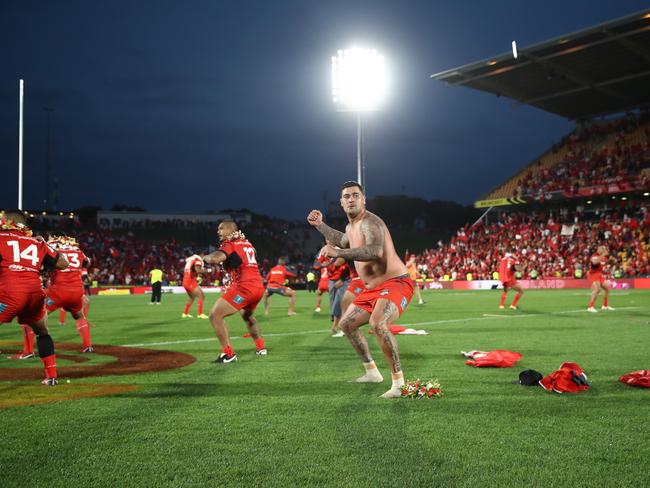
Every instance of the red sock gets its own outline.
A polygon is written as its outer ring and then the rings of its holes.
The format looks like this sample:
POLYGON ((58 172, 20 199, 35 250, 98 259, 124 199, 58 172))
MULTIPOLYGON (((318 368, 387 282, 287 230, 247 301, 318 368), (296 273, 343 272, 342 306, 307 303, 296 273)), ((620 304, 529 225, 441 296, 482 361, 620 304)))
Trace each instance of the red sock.
POLYGON ((590 308, 594 307, 595 301, 595 299, 591 300, 590 299, 588 306, 590 308))
POLYGON ((60 324, 64 324, 65 322, 66 311, 62 308, 59 311, 59 322, 60 324))
POLYGON ((231 345, 229 345, 222 348, 222 352, 229 356, 233 356, 235 354, 233 349, 231 345))
POLYGON ((604 307, 608 307, 608 297, 603 297, 603 305, 604 307))
POLYGON ((265 347, 265 343, 263 338, 261 337, 256 338, 258 339, 254 339, 254 341, 256 348, 258 351, 264 349, 265 347))
POLYGON ((80 336, 81 336, 84 348, 91 347, 90 331, 88 322, 86 318, 81 318, 76 321, 76 326, 80 336))
POLYGON ((44 366, 45 373, 45 377, 49 379, 50 378, 57 378, 56 363, 56 354, 51 355, 46 357, 41 357, 41 360, 44 366))
POLYGON ((184 310, 184 314, 188 314, 190 309, 191 303, 186 303, 184 310))
POLYGON ((203 300, 197 300, 197 311, 198 315, 202 315, 203 313, 203 300))
POLYGON ((506 301, 507 293, 506 291, 503 291, 501 295, 501 299, 500 306, 504 306, 506 301))
POLYGON ((85 317, 88 318, 89 307, 90 303, 88 302, 84 302, 83 306, 83 310, 82 310, 85 317))
POLYGON ((34 340, 35 334, 31 328, 27 325, 21 324, 23 331, 23 349, 22 354, 33 354, 34 350, 34 340))
POLYGON ((521 293, 517 293, 512 303, 512 306, 517 306, 518 301, 519 301, 522 295, 521 293))

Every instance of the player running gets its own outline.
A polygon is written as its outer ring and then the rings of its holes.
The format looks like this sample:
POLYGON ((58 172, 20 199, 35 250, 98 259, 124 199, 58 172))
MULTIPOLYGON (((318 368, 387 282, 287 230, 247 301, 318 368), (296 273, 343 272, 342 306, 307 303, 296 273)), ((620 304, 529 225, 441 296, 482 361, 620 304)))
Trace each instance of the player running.
POLYGON ((89 324, 84 312, 85 298, 82 276, 83 268, 87 268, 90 261, 80 249, 75 238, 66 236, 51 236, 48 240, 48 245, 65 256, 69 263, 69 267, 63 270, 55 270, 51 277, 50 284, 46 290, 46 297, 45 302, 47 311, 51 312, 59 308, 71 313, 76 322, 76 327, 82 340, 83 346, 82 353, 88 353, 93 352, 89 324))
POLYGON ((322 296, 324 293, 328 293, 329 287, 329 282, 328 271, 326 263, 330 261, 329 259, 319 255, 313 267, 320 270, 320 275, 317 292, 315 312, 320 314, 321 310, 321 306, 322 296))
POLYGON ((34 331, 40 358, 45 368, 45 378, 41 383, 54 387, 57 383, 56 358, 54 344, 47 327, 47 316, 44 305, 45 299, 40 276, 41 266, 63 270, 69 266, 66 257, 49 247, 42 238, 32 237, 32 231, 26 226, 23 214, 19 211, 7 211, 0 221, 0 323, 9 323, 16 317, 20 323, 28 325, 34 331))
POLYGON ((415 254, 411 254, 408 260, 407 259, 406 265, 410 278, 414 281, 415 285, 415 292, 417 296, 418 300, 418 305, 423 305, 424 303, 421 293, 419 285, 417 284, 418 272, 417 267, 416 258, 415 254))
POLYGON ((198 276, 205 272, 204 263, 203 259, 199 256, 195 254, 186 259, 182 284, 188 295, 188 300, 185 305, 181 318, 193 318, 189 313, 191 307, 195 299, 197 300, 197 317, 201 319, 206 319, 209 317, 203 313, 203 305, 205 296, 203 291, 198 282, 198 276))
POLYGON ((591 285, 591 297, 588 306, 587 312, 598 313, 594 306, 598 296, 601 291, 603 296, 601 310, 606 310, 611 311, 616 310, 608 304, 609 286, 603 275, 603 269, 605 264, 609 261, 613 261, 613 258, 608 260, 609 252, 605 246, 599 246, 596 253, 591 256, 590 261, 590 265, 587 273, 587 277, 591 285))
POLYGON ((286 261, 283 257, 278 259, 278 264, 270 270, 266 277, 267 284, 264 307, 264 315, 267 317, 270 305, 270 297, 274 294, 289 297, 288 314, 290 316, 296 315, 295 309, 296 297, 296 292, 285 284, 287 278, 294 278, 298 275, 289 271, 285 265, 286 261))
POLYGON ((257 321, 252 314, 264 296, 265 290, 256 259, 256 252, 254 248, 242 232, 238 230, 237 224, 231 220, 223 220, 218 227, 218 233, 221 243, 220 248, 214 252, 203 257, 204 262, 215 265, 221 264, 229 276, 230 282, 227 289, 214 305, 210 313, 210 321, 216 333, 222 348, 222 352, 214 362, 219 364, 236 362, 237 358, 230 341, 229 332, 225 322, 225 318, 239 312, 253 338, 258 356, 264 356, 268 354, 257 321))
POLYGON ((396 253, 391 236, 384 222, 366 209, 366 201, 362 186, 356 182, 351 181, 343 184, 340 201, 349 221, 344 234, 324 224, 320 210, 312 210, 308 216, 308 222, 323 234, 328 242, 334 244, 325 246, 322 253, 331 258, 341 257, 348 260, 353 260, 358 273, 368 288, 358 296, 342 317, 340 325, 364 364, 365 374, 355 381, 363 383, 370 382, 375 383, 382 382, 383 378, 371 356, 366 339, 359 329, 363 325, 369 323, 374 331, 391 371, 392 383, 391 388, 381 396, 385 398, 395 398, 401 396, 401 388, 404 384, 404 377, 396 340, 387 327, 403 313, 412 297, 414 285, 408 275, 406 267, 396 253))
POLYGON ((519 302, 525 291, 517 281, 515 275, 516 271, 521 271, 521 266, 518 259, 511 253, 507 252, 500 262, 499 267, 499 279, 501 280, 503 287, 499 308, 504 309, 508 291, 511 289, 517 292, 509 308, 517 311, 519 302))

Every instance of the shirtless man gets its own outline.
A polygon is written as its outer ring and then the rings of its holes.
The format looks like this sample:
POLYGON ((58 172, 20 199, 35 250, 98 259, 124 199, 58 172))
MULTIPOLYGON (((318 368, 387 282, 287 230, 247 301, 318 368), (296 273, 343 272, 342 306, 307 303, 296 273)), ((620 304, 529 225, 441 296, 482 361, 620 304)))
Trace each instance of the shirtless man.
POLYGON ((363 363, 366 373, 355 381, 362 383, 382 383, 383 378, 371 356, 366 339, 359 328, 368 323, 373 329, 391 371, 392 383, 391 388, 381 396, 385 398, 395 398, 401 396, 401 387, 405 384, 396 340, 388 328, 405 310, 413 295, 414 285, 408 274, 406 267, 395 251, 391 236, 382 219, 366 210, 366 201, 362 186, 356 182, 350 181, 342 185, 340 202, 349 220, 345 234, 326 225, 323 221, 321 211, 312 210, 307 219, 332 245, 328 245, 323 248, 323 255, 333 258, 341 257, 345 259, 354 261, 355 267, 367 289, 360 294, 344 313, 340 325, 363 363))

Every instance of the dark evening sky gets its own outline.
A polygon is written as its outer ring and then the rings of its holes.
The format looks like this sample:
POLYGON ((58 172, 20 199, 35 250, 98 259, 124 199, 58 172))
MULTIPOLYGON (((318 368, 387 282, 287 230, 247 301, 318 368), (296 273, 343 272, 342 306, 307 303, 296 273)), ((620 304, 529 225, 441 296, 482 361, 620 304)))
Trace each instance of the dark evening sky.
POLYGON ((108 208, 116 202, 142 206, 148 210, 199 211, 247 207, 261 214, 302 219, 310 208, 322 207, 324 191, 332 199, 342 181, 356 177, 356 123, 353 114, 337 113, 331 101, 330 58, 338 49, 356 45, 375 47, 384 54, 393 82, 385 108, 368 116, 366 158, 368 195, 398 194, 471 203, 571 130, 573 123, 537 109, 514 106, 507 100, 430 80, 430 74, 509 51, 512 39, 522 47, 644 9, 647 1, 446 2, 428 1, 302 1, 220 1, 1 2, 0 13, 1 74, 0 79, 0 165, 3 185, 0 208, 17 206, 18 79, 25 78, 25 208, 41 209, 46 193, 47 115, 43 107, 52 107, 51 146, 53 173, 59 180, 59 208, 65 210, 88 204, 108 208))

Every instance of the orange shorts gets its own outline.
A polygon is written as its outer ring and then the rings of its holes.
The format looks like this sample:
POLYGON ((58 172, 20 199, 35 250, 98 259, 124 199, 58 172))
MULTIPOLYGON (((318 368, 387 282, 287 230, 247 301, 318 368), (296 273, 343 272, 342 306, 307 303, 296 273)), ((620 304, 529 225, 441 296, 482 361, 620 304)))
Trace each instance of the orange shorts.
POLYGON ((190 294, 199 286, 198 283, 199 282, 191 282, 187 283, 185 282, 184 281, 183 286, 188 294, 190 294))
POLYGON ((373 312, 377 300, 382 299, 388 299, 396 305, 400 315, 405 311, 412 297, 414 290, 414 282, 406 275, 390 279, 378 286, 372 289, 367 289, 358 296, 352 304, 370 313, 373 312))
POLYGON ((519 283, 518 282, 516 279, 517 278, 513 278, 507 281, 502 281, 502 284, 504 289, 511 288, 519 283))
POLYGON ((588 279, 590 283, 598 282, 602 284, 605 283, 605 279, 602 273, 587 273, 587 279, 588 279))
POLYGON ((238 285, 240 286, 236 286, 230 287, 220 296, 229 303, 236 309, 239 310, 243 309, 249 311, 254 311, 264 295, 266 290, 263 285, 257 286, 238 285))
POLYGON ((357 297, 366 290, 365 285, 363 281, 360 277, 356 277, 351 280, 348 287, 346 291, 353 294, 357 297))
POLYGON ((76 291, 63 290, 54 286, 47 289, 46 292, 45 305, 48 312, 51 312, 59 308, 62 308, 66 311, 76 313, 80 312, 83 307, 83 299, 84 293, 82 288, 76 291))
POLYGON ((0 323, 6 323, 10 322, 17 317, 20 324, 32 324, 38 321, 44 316, 45 312, 44 302, 45 296, 42 290, 38 292, 15 292, 10 295, 4 293, 0 293, 0 323))

